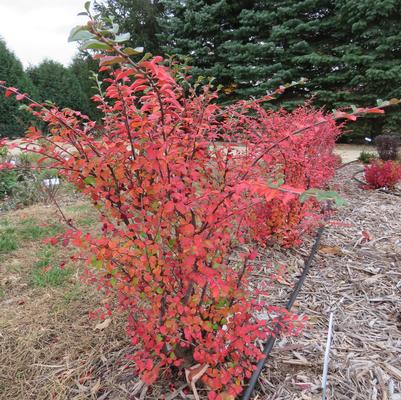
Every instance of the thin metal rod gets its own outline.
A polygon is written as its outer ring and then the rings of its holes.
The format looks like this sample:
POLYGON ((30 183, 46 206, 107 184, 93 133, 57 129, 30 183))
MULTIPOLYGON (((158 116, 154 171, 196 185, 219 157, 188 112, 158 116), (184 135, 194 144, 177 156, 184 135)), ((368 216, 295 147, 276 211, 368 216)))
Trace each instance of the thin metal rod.
POLYGON ((327 380, 328 372, 329 360, 330 350, 332 338, 333 328, 333 312, 331 312, 329 322, 328 334, 327 338, 326 349, 324 359, 323 373, 322 380, 322 390, 323 388, 322 400, 326 400, 327 380))
MULTIPOLYGON (((267 359, 274 345, 276 340, 279 335, 281 330, 280 325, 277 324, 275 328, 276 328, 278 334, 274 336, 270 335, 265 343, 263 351, 264 357, 258 362, 257 366, 250 379, 247 387, 242 397, 242 400, 249 400, 252 393, 255 387, 262 370, 267 359)), ((318 230, 314 244, 308 257, 305 261, 304 268, 297 282, 296 286, 291 294, 286 306, 287 311, 290 311, 309 272, 311 264, 316 253, 324 230, 324 226, 321 226, 318 230)))

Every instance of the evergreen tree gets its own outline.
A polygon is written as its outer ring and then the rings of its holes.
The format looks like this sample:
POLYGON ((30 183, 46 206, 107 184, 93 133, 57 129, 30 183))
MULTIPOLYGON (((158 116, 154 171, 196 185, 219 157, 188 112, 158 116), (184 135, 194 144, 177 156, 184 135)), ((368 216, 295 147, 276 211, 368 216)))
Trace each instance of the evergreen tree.
MULTIPOLYGON (((243 1, 165 0, 169 17, 164 24, 167 41, 165 48, 167 52, 191 56, 191 61, 195 64, 194 74, 211 75, 217 77, 217 82, 232 90, 231 98, 235 99, 261 95, 283 84, 303 78, 314 79, 313 90, 319 88, 320 82, 337 62, 337 58, 332 50, 338 40, 334 1, 326 0, 301 0, 243 1)), ((289 90, 281 100, 286 107, 292 107, 299 102, 303 102, 310 93, 312 86, 289 90)))
POLYGON ((224 54, 230 68, 234 81, 238 83, 237 95, 241 97, 247 97, 251 95, 261 95, 283 84, 306 78, 310 84, 303 87, 298 87, 288 91, 280 99, 281 104, 287 108, 291 108, 299 103, 303 103, 310 94, 330 85, 329 90, 336 87, 339 83, 338 78, 328 82, 326 76, 338 67, 338 57, 334 49, 340 40, 335 12, 335 2, 330 0, 281 0, 268 2, 258 1, 253 9, 242 11, 239 17, 239 27, 232 35, 232 39, 224 45, 224 54))
MULTIPOLYGON (((344 33, 344 43, 336 49, 342 53, 343 74, 347 77, 343 92, 345 102, 364 105, 373 104, 378 98, 385 100, 393 98, 401 98, 401 20, 400 16, 401 0, 367 0, 363 1, 351 0, 340 0, 337 4, 340 23, 344 33)), ((366 121, 358 131, 361 136, 372 134, 376 135, 382 131, 396 133, 401 136, 401 108, 399 105, 387 109, 384 117, 374 119, 366 121)))
POLYGON ((164 0, 166 18, 160 21, 162 28, 161 37, 164 43, 163 50, 168 54, 174 54, 189 57, 189 64, 193 66, 192 73, 197 76, 215 77, 218 83, 223 85, 228 89, 234 83, 230 66, 227 59, 226 44, 232 39, 233 31, 239 29, 239 16, 242 10, 250 9, 255 5, 255 0, 221 0, 215 1, 193 0, 182 1, 178 0, 164 0))
POLYGON ((164 8, 162 1, 156 0, 107 0, 104 2, 95 2, 95 9, 105 16, 113 16, 115 21, 119 24, 121 32, 129 32, 132 36, 128 43, 134 47, 144 47, 144 51, 159 55, 161 51, 159 39, 157 35, 160 31, 158 20, 163 14, 164 8))
POLYGON ((80 54, 73 59, 73 61, 69 67, 69 69, 74 75, 78 80, 86 99, 87 107, 85 111, 90 117, 90 118, 95 120, 99 118, 100 115, 96 107, 98 105, 91 100, 92 96, 98 93, 98 91, 96 88, 96 83, 94 79, 94 74, 98 74, 98 61, 94 60, 90 55, 80 54))
MULTIPOLYGON (((25 72, 21 63, 11 51, 7 47, 4 41, 0 39, 0 80, 5 81, 10 86, 16 87, 22 91, 28 93, 32 96, 36 95, 35 89, 31 81, 25 72)), ((19 104, 12 96, 6 98, 3 94, 0 98, 0 137, 14 137, 23 136, 26 129, 31 121, 31 116, 26 112, 18 109, 19 104)))
MULTIPOLYGON (((253 1, 225 0, 165 0, 167 17, 161 24, 164 30, 166 52, 190 56, 194 75, 214 75, 218 83, 223 84, 229 99, 245 98, 253 95, 260 96, 282 84, 307 78, 307 84, 288 90, 276 103, 289 109, 310 98, 315 106, 329 109, 352 105, 374 105, 377 98, 388 99, 392 97, 401 97, 401 46, 401 20, 399 16, 401 0, 369 0, 361 2, 357 0, 257 0, 253 1)), ((400 106, 389 109, 385 117, 371 117, 353 126, 354 132, 361 136, 379 134, 383 128, 401 131, 400 106)))
POLYGON ((87 113, 89 108, 89 104, 88 99, 83 90, 78 79, 71 70, 67 69, 60 63, 49 60, 46 60, 37 66, 29 68, 27 72, 38 91, 39 96, 38 97, 41 102, 48 100, 55 103, 58 107, 62 108, 66 107, 87 113))

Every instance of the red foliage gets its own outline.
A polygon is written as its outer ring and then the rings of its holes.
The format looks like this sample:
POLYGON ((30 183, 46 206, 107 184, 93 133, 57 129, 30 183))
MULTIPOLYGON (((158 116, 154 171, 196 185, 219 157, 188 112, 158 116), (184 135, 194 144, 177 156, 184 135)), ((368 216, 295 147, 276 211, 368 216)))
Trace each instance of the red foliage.
POLYGON ((373 162, 365 167, 365 178, 368 184, 368 188, 387 188, 392 189, 397 183, 401 181, 401 166, 399 162, 390 160, 386 161, 377 160, 373 162))
MULTIPOLYGON (((86 195, 100 212, 102 231, 97 235, 78 231, 72 226, 64 235, 63 244, 71 243, 81 249, 99 284, 107 294, 115 293, 122 308, 129 312, 127 330, 133 344, 140 345, 132 357, 143 380, 150 385, 160 376, 171 373, 171 367, 195 364, 208 365, 203 380, 212 390, 210 399, 222 390, 237 396, 245 379, 249 377, 261 353, 256 340, 263 340, 273 331, 277 320, 285 333, 296 333, 300 326, 296 316, 265 303, 265 291, 252 289, 249 284, 257 252, 254 240, 261 242, 276 238, 286 245, 300 240, 300 233, 319 220, 320 208, 314 199, 300 204, 299 195, 309 188, 321 188, 333 176, 336 159, 332 154, 335 138, 339 132, 332 117, 308 108, 301 108, 292 113, 265 111, 260 100, 248 102, 242 101, 225 108, 212 103, 218 95, 208 86, 186 93, 175 79, 176 74, 158 57, 133 63, 116 47, 125 64, 114 70, 105 66, 111 59, 104 60, 102 69, 110 71, 105 95, 93 97, 103 114, 103 137, 96 139, 96 124, 79 112, 31 103, 28 107, 32 113, 48 124, 50 135, 31 128, 24 142, 26 148, 43 156, 40 161, 48 161, 47 168, 52 168, 86 195), (229 262, 234 251, 240 263, 229 262)), ((19 92, 12 88, 11 92, 18 96, 19 92)))
MULTIPOLYGON (((335 169, 339 164, 338 158, 333 152, 336 140, 341 131, 333 119, 328 120, 321 112, 302 107, 291 113, 283 112, 267 112, 262 109, 258 109, 258 117, 253 123, 255 130, 255 126, 271 134, 264 139, 278 143, 263 159, 265 167, 269 166, 269 171, 281 179, 285 185, 290 185, 301 193, 309 188, 324 188, 334 175, 335 169), (313 126, 313 129, 307 129, 300 134, 287 137, 289 132, 294 132, 308 126, 313 126)), ((288 193, 284 196, 278 197, 269 202, 264 202, 254 208, 248 215, 251 221, 250 226, 252 239, 263 245, 274 239, 283 245, 288 246, 300 244, 302 235, 310 231, 319 221, 320 206, 316 200, 311 198, 302 203, 298 197, 288 193)))
POLYGON ((302 236, 312 231, 318 224, 320 219, 319 214, 321 208, 318 202, 314 199, 309 199, 302 203, 298 198, 294 198, 285 203, 280 199, 275 199, 268 203, 264 203, 257 207, 249 213, 249 219, 254 221, 250 224, 250 233, 253 240, 264 246, 272 242, 276 242, 285 247, 301 244, 302 236))

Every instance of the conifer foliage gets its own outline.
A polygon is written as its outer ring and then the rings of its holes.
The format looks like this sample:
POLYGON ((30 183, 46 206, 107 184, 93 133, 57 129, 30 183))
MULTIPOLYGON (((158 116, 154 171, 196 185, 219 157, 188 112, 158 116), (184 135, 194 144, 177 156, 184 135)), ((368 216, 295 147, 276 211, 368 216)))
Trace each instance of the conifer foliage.
MULTIPOLYGON (((4 41, 0 39, 0 79, 5 80, 11 85, 18 86, 21 90, 30 92, 34 97, 37 93, 32 82, 25 72, 21 63, 7 47, 4 41)), ((20 136, 28 125, 31 118, 26 112, 18 110, 17 103, 14 99, 7 99, 3 97, 0 100, 0 137, 11 137, 20 136)))
POLYGON ((164 2, 160 0, 108 0, 104 1, 95 1, 95 9, 107 17, 113 16, 115 23, 119 24, 122 31, 129 32, 131 37, 129 43, 135 46, 142 46, 147 53, 158 54, 161 52, 161 44, 165 39, 161 34, 159 21, 164 15, 164 2))
POLYGON ((79 110, 85 113, 88 111, 89 100, 86 96, 77 77, 70 69, 65 67, 60 63, 49 60, 46 60, 37 66, 29 68, 27 72, 38 92, 38 99, 43 102, 47 100, 56 104, 60 107, 67 107, 79 110))
MULTIPOLYGON (((329 110, 354 104, 371 105, 378 99, 400 98, 401 94, 401 56, 399 45, 401 38, 400 0, 367 1, 347 0, 315 0, 241 1, 165 0, 167 11, 163 22, 166 52, 190 56, 195 67, 193 74, 216 77, 217 83, 224 85, 226 93, 224 100, 230 101, 251 96, 260 96, 282 84, 306 78, 308 82, 302 87, 295 87, 279 99, 279 104, 291 110, 307 98, 313 98, 313 105, 329 110)), ((373 116, 354 125, 355 138, 378 135, 383 131, 389 131, 401 135, 400 106, 396 106, 384 116, 373 116)))

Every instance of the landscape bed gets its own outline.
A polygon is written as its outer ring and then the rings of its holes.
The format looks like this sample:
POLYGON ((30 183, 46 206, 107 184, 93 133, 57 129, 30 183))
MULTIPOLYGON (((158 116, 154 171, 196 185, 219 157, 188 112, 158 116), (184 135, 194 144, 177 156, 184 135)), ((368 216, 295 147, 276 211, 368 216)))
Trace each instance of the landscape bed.
MULTIPOLYGON (((399 198, 385 193, 363 190, 350 178, 362 166, 351 164, 338 170, 334 184, 347 203, 333 218, 333 226, 326 228, 320 248, 293 310, 308 317, 304 331, 297 337, 281 339, 277 344, 260 378, 260 384, 254 392, 254 399, 321 399, 320 387, 329 313, 334 311, 334 341, 332 347, 328 383, 330 399, 342 400, 401 399, 401 269, 401 210, 399 198)), ((55 207, 37 205, 25 209, 4 213, 0 218, 2 241, 6 232, 16 239, 15 246, 2 247, 0 270, 0 398, 6 400, 39 399, 140 399, 141 389, 138 378, 133 375, 131 361, 123 357, 133 349, 124 333, 125 325, 124 316, 114 313, 105 323, 89 318, 89 314, 103 304, 104 300, 95 287, 82 284, 79 277, 83 269, 65 265, 63 274, 51 279, 34 281, 34 272, 41 268, 56 267, 72 253, 69 248, 58 247, 51 252, 41 239, 52 229, 62 229, 55 207), (35 220, 40 228, 30 228, 35 220)), ((303 265, 303 258, 309 253, 313 238, 309 238, 299 249, 285 250, 275 247, 266 250, 257 260, 261 267, 253 277, 253 284, 259 285, 281 266, 286 266, 285 278, 272 288, 271 297, 279 306, 284 304, 303 265)), ((182 380, 178 382, 157 382, 146 393, 146 399, 194 398, 182 380)), ((66 213, 83 226, 96 226, 96 216, 82 199, 64 206, 66 213)), ((199 384, 198 393, 205 399, 207 391, 199 384)))

